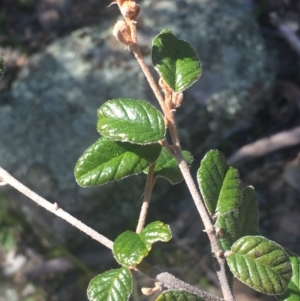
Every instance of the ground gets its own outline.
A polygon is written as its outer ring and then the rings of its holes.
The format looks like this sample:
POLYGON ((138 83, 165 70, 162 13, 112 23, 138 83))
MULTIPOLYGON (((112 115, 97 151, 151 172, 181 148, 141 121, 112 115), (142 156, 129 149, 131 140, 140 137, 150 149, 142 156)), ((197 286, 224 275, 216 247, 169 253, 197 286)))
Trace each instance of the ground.
MULTIPOLYGON (((232 163, 240 169, 243 185, 253 185, 256 189, 259 201, 260 217, 260 224, 262 233, 300 255, 299 234, 300 209, 299 201, 300 160, 298 156, 300 140, 299 134, 295 134, 291 143, 287 145, 289 130, 299 127, 300 90, 299 55, 280 34, 277 27, 270 22, 270 13, 274 13, 297 34, 300 27, 300 2, 295 0, 276 1, 272 0, 254 0, 250 3, 254 8, 266 46, 270 52, 277 52, 279 62, 276 78, 272 94, 263 109, 258 112, 251 128, 237 132, 225 141, 220 141, 219 148, 229 157, 246 144, 251 144, 249 148, 250 153, 246 156, 241 156, 232 163), (264 144, 262 148, 253 142, 265 137, 274 135, 283 132, 283 139, 277 141, 275 149, 268 144, 264 144)), ((107 7, 111 1, 82 0, 1 0, 0 5, 0 51, 6 60, 6 75, 0 83, 0 92, 4 93, 9 90, 19 69, 26 64, 28 59, 32 54, 42 50, 51 42, 59 37, 66 35, 75 29, 88 25, 98 24, 106 18, 110 18, 118 14, 116 7, 107 7)), ((35 285, 41 287, 39 300, 79 300, 84 298, 84 289, 77 289, 85 286, 91 274, 86 273, 84 277, 76 277, 72 273, 67 277, 62 274, 56 274, 53 279, 35 277, 35 285), (62 290, 62 286, 69 289, 62 290)), ((203 278, 199 277, 199 283, 206 286, 213 292, 215 279, 210 266, 210 261, 206 256, 198 257, 197 249, 191 241, 187 244, 178 238, 176 242, 177 246, 189 246, 185 249, 180 247, 175 255, 164 258, 169 265, 193 266, 193 272, 202 274, 203 278), (190 254, 188 263, 185 260, 186 252, 190 254)), ((239 294, 241 300, 275 300, 270 297, 266 297, 250 292, 250 297, 246 297, 244 287, 239 294)), ((184 212, 178 216, 177 220, 190 220, 192 215, 188 212, 184 212)), ((31 243, 32 253, 39 253, 35 248, 37 242, 30 242, 26 241, 26 245, 31 243)), ((173 271, 179 275, 183 275, 188 272, 188 267, 186 271, 173 271)), ((8 225, 15 221, 7 220, 8 225)), ((237 292, 241 285, 237 284, 237 292)), ((173 225, 176 229, 176 220, 173 225)), ((191 228, 185 230, 192 232, 191 228)), ((190 281, 195 281, 193 276, 190 281)), ((22 233, 26 232, 26 226, 22 233)), ((18 276, 14 275, 14 281, 18 276)))

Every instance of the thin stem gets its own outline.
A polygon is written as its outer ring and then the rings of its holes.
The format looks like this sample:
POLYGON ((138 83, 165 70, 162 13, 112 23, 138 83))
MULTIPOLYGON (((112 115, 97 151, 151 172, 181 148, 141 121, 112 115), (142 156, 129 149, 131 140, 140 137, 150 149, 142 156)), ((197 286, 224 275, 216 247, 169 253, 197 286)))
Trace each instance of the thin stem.
POLYGON ((136 230, 136 233, 140 233, 143 229, 145 225, 148 210, 152 193, 154 184, 154 179, 153 175, 154 175, 155 164, 152 164, 149 168, 149 170, 147 176, 146 184, 145 189, 143 200, 143 204, 142 205, 138 222, 136 230))
POLYGON ((176 150, 179 154, 181 158, 182 156, 182 152, 180 143, 180 139, 179 138, 176 124, 174 114, 173 112, 170 112, 171 118, 169 120, 169 130, 171 138, 173 143, 176 146, 177 150, 176 150))
MULTIPOLYGON (((219 279, 221 289, 223 293, 224 299, 227 301, 235 301, 232 291, 227 279, 225 267, 226 262, 221 249, 220 249, 214 226, 211 217, 206 208, 203 200, 200 194, 192 177, 188 166, 186 162, 184 161, 181 148, 179 143, 176 148, 174 155, 177 161, 179 167, 182 173, 189 190, 191 194, 197 209, 202 220, 209 239, 210 240, 211 248, 213 254, 216 258, 218 263, 218 267, 216 267, 216 272, 219 279)), ((175 145, 179 139, 174 118, 169 124, 169 128, 172 140, 175 145)))
POLYGON ((211 217, 208 213, 203 201, 197 189, 194 181, 191 175, 189 168, 187 164, 184 160, 182 156, 181 150, 174 152, 166 142, 164 145, 170 153, 174 155, 178 163, 180 169, 191 194, 198 211, 205 227, 205 231, 209 238, 211 244, 211 248, 212 252, 216 257, 218 264, 216 271, 225 300, 229 300, 231 301, 235 300, 230 286, 226 274, 225 265, 226 263, 224 258, 223 253, 220 249, 219 245, 211 217))
POLYGON ((164 99, 159 88, 156 83, 146 63, 145 62, 143 57, 137 44, 131 45, 131 49, 137 60, 145 76, 161 107, 163 111, 163 112, 168 119, 169 121, 170 117, 170 113, 164 101, 164 99))
POLYGON ((169 111, 166 105, 163 97, 160 90, 155 81, 146 63, 145 62, 140 50, 140 48, 138 44, 137 37, 136 23, 129 19, 130 18, 125 18, 126 23, 127 23, 130 28, 132 41, 133 43, 130 47, 130 48, 135 56, 145 76, 161 107, 165 116, 169 119, 171 117, 169 113, 169 111))
POLYGON ((136 21, 134 21, 128 18, 124 17, 126 21, 127 24, 129 25, 131 33, 132 42, 137 45, 138 44, 137 35, 136 25, 136 21))
POLYGON ((226 262, 221 249, 220 249, 214 226, 210 217, 207 211, 203 201, 197 189, 187 164, 182 158, 176 158, 180 169, 194 201, 203 223, 211 244, 211 248, 212 252, 216 258, 219 266, 216 268, 216 272, 219 279, 220 284, 223 294, 225 301, 236 301, 232 293, 226 274, 225 266, 226 262))
POLYGON ((51 203, 34 192, 21 183, 8 173, 7 171, 0 167, 0 180, 5 183, 10 185, 42 207, 63 219, 89 236, 95 240, 99 242, 108 248, 112 250, 113 246, 113 242, 106 237, 97 232, 80 221, 59 207, 57 203, 51 203))

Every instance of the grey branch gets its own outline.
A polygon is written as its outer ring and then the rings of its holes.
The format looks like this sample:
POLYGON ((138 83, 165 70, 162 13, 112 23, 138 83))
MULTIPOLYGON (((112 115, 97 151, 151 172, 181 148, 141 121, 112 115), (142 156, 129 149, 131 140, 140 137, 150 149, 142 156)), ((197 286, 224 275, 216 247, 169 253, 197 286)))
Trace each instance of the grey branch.
POLYGON ((286 131, 281 132, 273 135, 269 137, 260 139, 252 143, 248 144, 244 146, 238 150, 228 158, 227 162, 231 165, 237 165, 240 163, 263 156, 271 152, 275 151, 279 149, 296 145, 300 143, 300 127, 296 127, 296 128, 286 131))
POLYGON ((272 24, 277 27, 280 33, 286 40, 294 50, 300 57, 300 40, 298 36, 286 25, 281 21, 276 13, 271 13, 270 15, 270 19, 272 24))
POLYGON ((164 272, 160 273, 159 271, 153 270, 153 275, 150 275, 154 278, 161 283, 166 287, 169 289, 179 289, 187 291, 200 297, 207 301, 224 301, 224 299, 218 297, 210 294, 197 288, 190 285, 180 280, 167 272, 164 272))
POLYGON ((60 217, 92 238, 105 246, 111 250, 113 246, 113 242, 107 238, 91 228, 86 225, 59 207, 57 203, 51 203, 34 192, 10 175, 7 171, 0 167, 0 182, 8 184, 35 202, 42 207, 56 215, 60 217))

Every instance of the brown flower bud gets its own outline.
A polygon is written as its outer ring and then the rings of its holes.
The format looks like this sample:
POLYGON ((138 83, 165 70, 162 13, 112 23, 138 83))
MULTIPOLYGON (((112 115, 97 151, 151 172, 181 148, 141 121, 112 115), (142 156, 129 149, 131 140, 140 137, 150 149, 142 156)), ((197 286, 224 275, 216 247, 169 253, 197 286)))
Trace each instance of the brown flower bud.
POLYGON ((122 14, 125 18, 129 18, 131 20, 135 20, 138 15, 140 11, 140 7, 135 1, 131 0, 126 0, 128 1, 124 1, 122 5, 120 6, 120 10, 122 14))
POLYGON ((129 46, 132 44, 131 33, 130 28, 126 22, 122 20, 120 20, 116 22, 116 23, 113 30, 113 34, 116 38, 119 41, 127 46, 129 46))

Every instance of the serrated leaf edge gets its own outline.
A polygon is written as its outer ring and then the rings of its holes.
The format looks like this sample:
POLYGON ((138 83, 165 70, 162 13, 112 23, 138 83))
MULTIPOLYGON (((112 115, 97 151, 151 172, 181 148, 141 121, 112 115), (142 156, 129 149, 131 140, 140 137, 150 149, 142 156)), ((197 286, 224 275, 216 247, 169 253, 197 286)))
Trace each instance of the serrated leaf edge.
MULTIPOLYGON (((100 279, 104 275, 114 271, 115 272, 119 271, 118 276, 116 276, 111 277, 112 279, 110 286, 110 291, 111 289, 111 288, 116 279, 118 279, 120 282, 120 278, 119 276, 122 275, 123 277, 128 276, 130 276, 126 279, 130 281, 130 287, 126 287, 127 291, 129 292, 127 296, 127 299, 117 300, 118 301, 128 301, 133 289, 133 282, 132 275, 129 269, 125 267, 122 267, 118 269, 112 269, 103 273, 100 274, 91 279, 88 286, 87 291, 88 299, 91 301, 95 301, 90 299, 89 292, 91 289, 91 287, 90 287, 93 280, 94 280, 100 276, 100 279), (124 274, 125 271, 127 275, 124 274)), ((110 297, 109 300, 114 301, 110 297)), ((99 301, 103 301, 101 300, 96 300, 99 301)))
MULTIPOLYGON (((76 175, 76 168, 78 167, 79 163, 88 150, 90 150, 100 139, 104 138, 110 141, 115 142, 122 143, 122 141, 116 141, 110 138, 104 137, 100 137, 96 142, 88 147, 80 157, 76 163, 74 170, 74 175, 75 179, 79 186, 86 188, 86 187, 90 187, 101 186, 106 184, 110 182, 114 182, 122 180, 127 178, 131 176, 137 175, 143 172, 146 169, 141 170, 137 172, 134 172, 117 179, 107 180, 107 181, 103 183, 90 185, 86 185, 82 184, 80 180, 81 178, 86 176, 89 173, 91 173, 91 171, 88 172, 78 178, 76 175)), ((150 145, 155 145, 155 144, 159 145, 158 143, 154 143, 150 145)), ((152 162, 148 164, 150 165, 149 166, 154 163, 152 162)), ((136 144, 137 146, 141 146, 140 144, 136 144)), ((123 155, 127 152, 123 152, 122 155, 123 155)), ((130 143, 128 142, 123 142, 126 143, 130 143)), ((105 164, 104 162, 102 165, 105 164)), ((95 167, 93 170, 96 169, 95 167)))
MULTIPOLYGON (((260 291, 251 284, 248 283, 242 279, 238 278, 234 273, 231 268, 229 264, 228 264, 230 270, 237 279, 246 285, 259 292, 263 293, 267 295, 271 295, 276 296, 276 295, 280 295, 282 294, 271 293, 261 290, 260 291)), ((287 257, 288 255, 286 251, 285 251, 283 247, 276 243, 276 242, 269 240, 272 244, 274 244, 279 248, 286 253, 287 257)), ((233 255, 238 255, 242 257, 244 259, 245 256, 234 252, 233 253, 231 249, 230 253, 232 253, 226 258, 228 258, 233 255)), ((266 282, 266 279, 262 279, 260 278, 261 285, 264 282, 266 282)), ((250 236, 253 237, 260 237, 264 239, 266 239, 265 237, 261 236, 250 236)), ((286 286, 286 290, 287 290, 289 281, 286 285, 282 285, 282 286, 286 286)), ((252 258, 251 260, 257 265, 257 264, 252 258)), ((245 238, 248 236, 245 236, 239 239, 245 238)), ((234 260, 235 264, 236 266, 236 260, 234 260)), ((283 284, 281 280, 280 279, 280 283, 283 284)), ((238 239, 235 243, 240 240, 238 239)), ((281 293, 284 294, 285 292, 281 293)), ((271 283, 273 283, 272 280, 271 283)), ((255 247, 257 247, 256 245, 255 247)))

